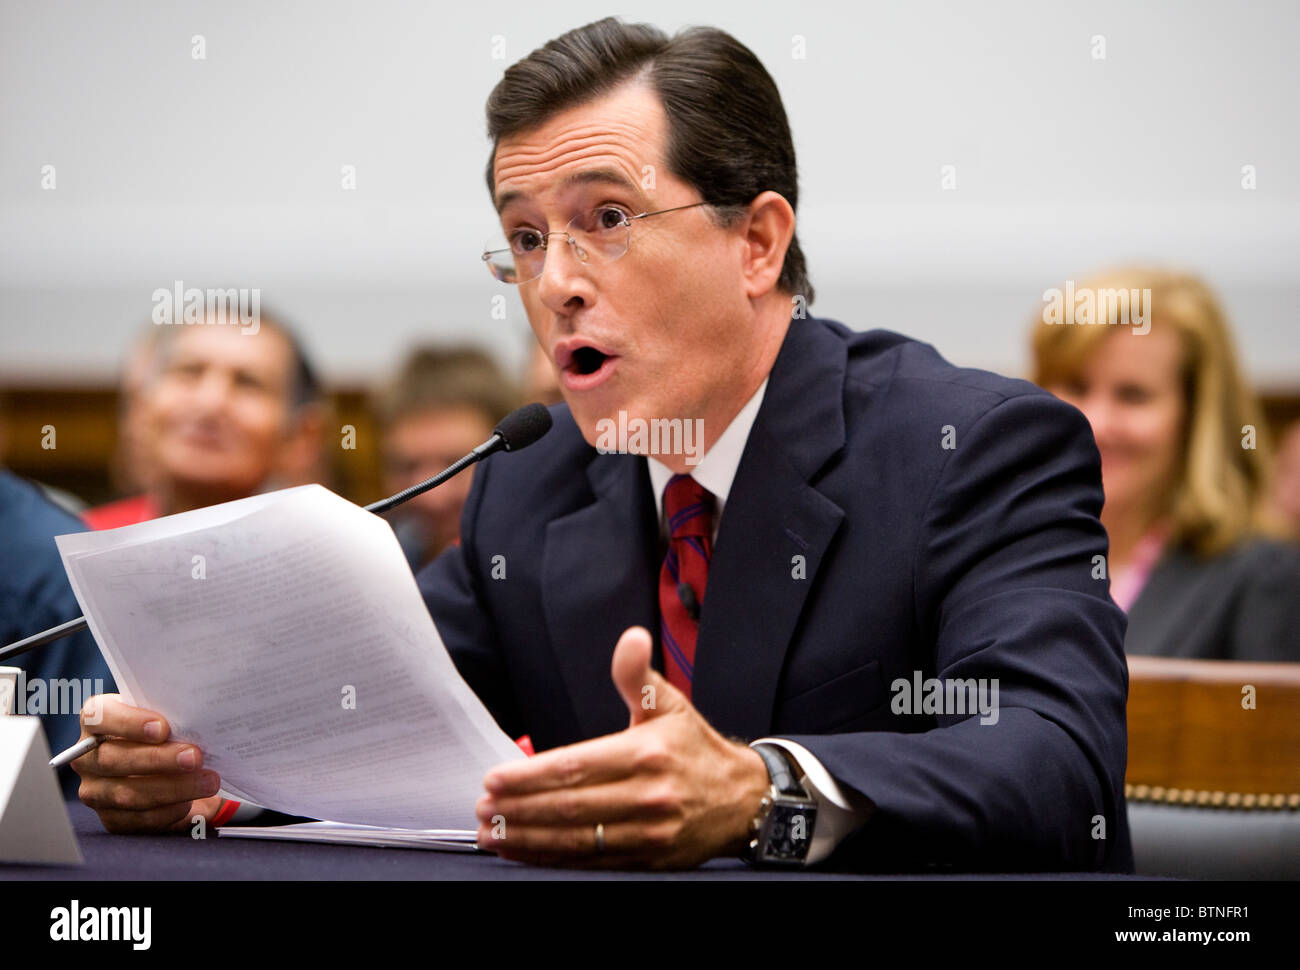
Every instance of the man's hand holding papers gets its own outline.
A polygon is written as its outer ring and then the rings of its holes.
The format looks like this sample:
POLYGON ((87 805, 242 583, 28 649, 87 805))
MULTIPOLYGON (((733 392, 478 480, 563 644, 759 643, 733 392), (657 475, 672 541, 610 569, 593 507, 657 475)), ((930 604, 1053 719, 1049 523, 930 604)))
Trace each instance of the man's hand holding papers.
POLYGON ((161 714, 125 704, 116 693, 92 697, 81 711, 83 738, 95 733, 107 738, 94 750, 71 763, 82 779, 78 797, 96 811, 106 830, 116 833, 151 832, 183 829, 192 825, 196 815, 210 823, 222 806, 219 774, 203 767, 203 753, 196 745, 170 740, 170 726, 161 714))

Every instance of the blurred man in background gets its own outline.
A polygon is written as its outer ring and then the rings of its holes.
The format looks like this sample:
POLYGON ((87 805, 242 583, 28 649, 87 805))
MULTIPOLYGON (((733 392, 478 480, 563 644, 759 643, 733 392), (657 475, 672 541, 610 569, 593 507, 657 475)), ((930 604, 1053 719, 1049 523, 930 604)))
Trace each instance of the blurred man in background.
MULTIPOLYGON (((319 382, 298 341, 286 326, 263 315, 258 332, 245 332, 233 325, 154 326, 133 348, 124 369, 115 478, 145 489, 143 494, 82 513, 91 528, 112 528, 231 500, 303 481, 304 474, 318 464, 324 420, 319 382)), ((83 530, 80 520, 49 502, 34 485, 0 469, 0 530, 6 537, 0 556, 0 644, 7 644, 78 616, 82 612, 68 584, 53 536, 83 530)), ((41 715, 50 747, 55 752, 74 744, 80 734, 78 714, 84 698, 117 688, 89 630, 17 657, 13 664, 24 670, 25 712, 41 715)), ((66 797, 75 797, 79 782, 74 771, 63 768, 59 777, 66 797)))
MULTIPOLYGON (((519 404, 519 392, 487 353, 472 347, 420 348, 410 353, 393 381, 378 394, 375 406, 383 437, 385 492, 393 494, 437 474, 490 437, 496 424, 519 404)), ((402 505, 392 518, 394 529, 413 570, 418 570, 458 537, 460 515, 472 483, 473 467, 450 480, 402 505)))
POLYGON ((130 431, 124 456, 135 466, 126 473, 145 486, 144 494, 87 511, 84 518, 93 529, 106 529, 241 498, 305 481, 303 476, 318 467, 325 421, 318 379, 296 336, 283 324, 264 315, 256 333, 225 325, 160 326, 143 359, 145 374, 137 391, 128 387, 122 426, 130 431))

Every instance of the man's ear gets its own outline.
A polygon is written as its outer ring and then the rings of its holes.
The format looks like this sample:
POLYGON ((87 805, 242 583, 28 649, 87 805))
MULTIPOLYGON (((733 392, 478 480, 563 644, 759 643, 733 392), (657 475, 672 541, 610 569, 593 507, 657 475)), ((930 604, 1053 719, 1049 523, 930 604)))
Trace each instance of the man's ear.
POLYGON ((749 299, 756 299, 765 295, 776 287, 784 264, 785 255, 795 231, 795 214, 787 199, 773 191, 765 191, 757 196, 751 203, 739 229, 743 232, 744 249, 742 266, 745 294, 749 299))

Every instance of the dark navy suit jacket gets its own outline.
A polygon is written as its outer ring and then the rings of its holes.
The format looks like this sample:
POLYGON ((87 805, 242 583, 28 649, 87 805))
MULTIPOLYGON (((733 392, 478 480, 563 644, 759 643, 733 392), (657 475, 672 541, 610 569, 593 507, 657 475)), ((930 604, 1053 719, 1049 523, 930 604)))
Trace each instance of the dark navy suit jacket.
MULTIPOLYGON (((1124 618, 1093 566, 1106 552, 1098 452, 1081 413, 1025 382, 952 366, 927 345, 884 330, 858 334, 831 320, 792 320, 743 454, 720 524, 701 617, 692 690, 694 704, 720 733, 747 740, 767 735, 789 737, 809 749, 839 782, 872 799, 876 812, 828 861, 833 865, 864 869, 1133 870, 1123 792, 1126 757, 1124 618), (995 725, 964 714, 895 714, 890 684, 917 671, 925 678, 997 678, 1001 708, 995 725)), ((566 406, 559 405, 552 432, 524 452, 494 456, 479 467, 462 519, 462 541, 419 573, 420 588, 459 671, 511 737, 528 733, 538 751, 623 730, 629 716, 610 679, 610 657, 621 632, 637 623, 658 634, 657 579, 663 554, 645 458, 599 453, 584 441, 566 406)))

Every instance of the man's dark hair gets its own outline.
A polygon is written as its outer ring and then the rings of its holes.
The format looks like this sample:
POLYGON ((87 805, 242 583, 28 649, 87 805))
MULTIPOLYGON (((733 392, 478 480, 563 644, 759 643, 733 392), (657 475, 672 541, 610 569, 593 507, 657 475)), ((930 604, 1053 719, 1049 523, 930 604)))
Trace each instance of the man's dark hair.
MULTIPOLYGON (((797 210, 797 166, 789 124, 776 84, 752 51, 722 29, 691 27, 671 37, 649 24, 628 24, 611 17, 566 32, 509 67, 486 101, 487 131, 493 145, 486 172, 489 192, 494 192, 493 164, 500 139, 538 127, 559 112, 604 95, 623 82, 645 75, 659 96, 668 119, 667 164, 671 173, 691 184, 712 207, 720 225, 733 225, 741 209, 763 191, 777 191, 797 210)), ((813 290, 808 278, 805 259, 795 234, 790 241, 777 286, 812 303, 813 290)))

